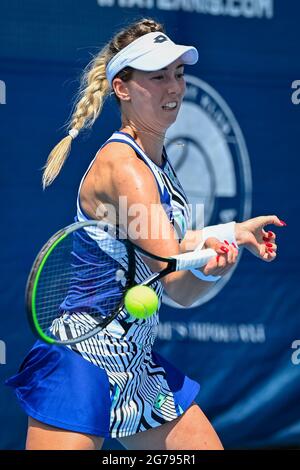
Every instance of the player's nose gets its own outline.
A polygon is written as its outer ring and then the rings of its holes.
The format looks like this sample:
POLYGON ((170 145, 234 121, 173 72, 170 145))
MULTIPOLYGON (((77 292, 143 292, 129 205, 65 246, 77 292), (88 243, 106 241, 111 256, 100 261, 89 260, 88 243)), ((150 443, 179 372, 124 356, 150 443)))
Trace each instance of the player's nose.
POLYGON ((169 79, 167 85, 167 90, 168 94, 179 96, 182 94, 182 86, 176 78, 177 77, 174 77, 169 79))

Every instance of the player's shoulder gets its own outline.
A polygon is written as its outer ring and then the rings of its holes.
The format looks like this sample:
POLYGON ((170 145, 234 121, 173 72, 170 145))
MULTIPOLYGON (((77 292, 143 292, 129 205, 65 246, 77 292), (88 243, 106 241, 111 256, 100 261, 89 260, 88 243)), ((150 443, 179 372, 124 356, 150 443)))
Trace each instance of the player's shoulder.
POLYGON ((154 201, 158 201, 159 197, 158 190, 154 175, 148 166, 135 152, 129 145, 117 142, 110 142, 101 149, 97 155, 97 174, 105 179, 105 186, 107 191, 113 200, 120 195, 132 196, 137 200, 141 199, 145 200, 149 198, 154 201))
POLYGON ((118 141, 109 141, 99 150, 98 155, 104 156, 105 157, 109 157, 118 158, 118 156, 124 156, 122 157, 130 156, 132 157, 136 155, 135 151, 134 150, 131 146, 124 142, 118 141))
POLYGON ((121 142, 109 142, 98 151, 96 161, 100 171, 104 166, 110 170, 113 176, 123 174, 124 176, 137 178, 138 177, 147 179, 149 178, 153 178, 152 172, 142 159, 138 157, 138 156, 133 148, 125 143, 121 142))

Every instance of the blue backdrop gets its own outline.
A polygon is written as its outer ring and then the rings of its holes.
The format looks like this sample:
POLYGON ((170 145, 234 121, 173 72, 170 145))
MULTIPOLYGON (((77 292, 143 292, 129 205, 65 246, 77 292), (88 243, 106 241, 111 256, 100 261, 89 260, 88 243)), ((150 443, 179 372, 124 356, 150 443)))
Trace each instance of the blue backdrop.
MULTIPOLYGON (((300 164, 298 159, 300 110, 292 83, 300 77, 298 34, 299 2, 274 0, 220 0, 185 2, 178 0, 54 0, 50 2, 2 0, 0 6, 0 98, 1 205, 2 225, 1 236, 0 413, 1 417, 0 448, 11 449, 24 447, 26 420, 12 392, 3 385, 4 379, 14 373, 34 340, 26 320, 24 305, 24 291, 27 275, 38 248, 57 229, 73 220, 77 188, 83 172, 101 144, 119 124, 117 108, 111 98, 92 131, 86 132, 74 143, 71 155, 57 181, 44 193, 41 188, 41 170, 49 151, 65 133, 62 127, 70 113, 81 70, 112 34, 126 23, 142 16, 151 16, 165 23, 168 33, 176 41, 197 46, 200 54, 199 64, 187 69, 187 94, 178 123, 170 131, 168 144, 171 157, 192 201, 201 200, 205 205, 205 224, 212 224, 272 213, 287 221, 288 227, 277 230, 279 247, 278 260, 268 265, 244 251, 235 272, 223 281, 208 298, 190 309, 179 309, 165 298, 156 349, 202 385, 197 401, 211 420, 227 448, 298 445, 300 437, 300 310, 298 234, 300 230, 298 189, 300 164), (179 138, 186 141, 184 153, 173 142, 179 138)), ((116 442, 108 441, 105 448, 120 448, 116 442)))

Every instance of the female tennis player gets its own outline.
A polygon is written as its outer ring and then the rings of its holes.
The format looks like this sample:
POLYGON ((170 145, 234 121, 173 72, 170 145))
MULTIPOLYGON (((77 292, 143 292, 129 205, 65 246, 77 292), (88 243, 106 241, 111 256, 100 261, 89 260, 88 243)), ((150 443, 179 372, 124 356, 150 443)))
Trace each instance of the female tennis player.
MULTIPOLYGON (((49 156, 43 177, 44 187, 48 186, 58 174, 69 152, 72 141, 83 128, 91 126, 101 111, 104 98, 112 91, 119 103, 121 115, 121 127, 102 146, 88 168, 79 187, 77 205, 77 221, 106 217, 111 220, 114 208, 119 221, 123 216, 120 201, 126 199, 126 215, 127 235, 138 245, 149 252, 165 257, 204 246, 215 249, 218 255, 209 261, 202 270, 199 278, 189 271, 181 271, 168 275, 155 289, 160 298, 163 288, 170 297, 183 306, 188 306, 214 286, 217 278, 228 272, 236 262, 238 250, 236 245, 244 245, 262 260, 271 261, 276 257, 275 233, 263 230, 266 224, 284 225, 276 216, 265 216, 227 226, 211 228, 205 235, 203 231, 187 231, 189 215, 187 199, 165 151, 164 140, 166 131, 176 119, 185 91, 184 66, 196 64, 199 52, 193 47, 176 44, 169 39, 161 25, 150 19, 142 19, 117 34, 94 59, 84 74, 82 87, 69 128, 69 134, 53 150, 49 156), (148 227, 147 235, 140 229, 134 230, 137 207, 143 214, 143 227, 148 227), (228 229, 236 242, 228 241, 228 229), (153 227, 157 236, 151 236, 153 227)), ((55 346, 37 341, 23 362, 17 375, 8 380, 8 384, 15 388, 17 396, 29 419, 26 449, 101 449, 105 437, 117 438, 126 449, 222 449, 221 441, 210 423, 195 401, 200 385, 186 376, 153 350, 158 321, 158 313, 146 319, 134 319, 124 310, 105 329, 88 340, 71 346, 55 346)), ((70 315, 59 318, 58 333, 62 337, 72 337, 79 321, 70 315)), ((135 279, 138 284, 156 267, 141 262, 135 279)))

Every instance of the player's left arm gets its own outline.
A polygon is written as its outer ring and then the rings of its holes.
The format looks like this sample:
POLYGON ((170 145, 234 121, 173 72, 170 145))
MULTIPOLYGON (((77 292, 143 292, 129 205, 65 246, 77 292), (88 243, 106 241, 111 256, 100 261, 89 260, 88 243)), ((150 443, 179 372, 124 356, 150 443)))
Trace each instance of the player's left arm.
POLYGON ((223 243, 227 243, 226 237, 233 246, 248 248, 251 253, 263 260, 268 262, 273 261, 276 257, 277 249, 276 238, 276 234, 270 230, 266 231, 265 228, 268 225, 274 225, 282 228, 286 223, 282 221, 275 215, 269 216, 260 216, 238 223, 222 224, 211 227, 207 227, 202 230, 188 230, 180 245, 181 252, 192 251, 196 249, 211 247, 210 239, 207 234, 218 239, 223 243))

